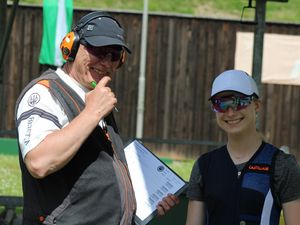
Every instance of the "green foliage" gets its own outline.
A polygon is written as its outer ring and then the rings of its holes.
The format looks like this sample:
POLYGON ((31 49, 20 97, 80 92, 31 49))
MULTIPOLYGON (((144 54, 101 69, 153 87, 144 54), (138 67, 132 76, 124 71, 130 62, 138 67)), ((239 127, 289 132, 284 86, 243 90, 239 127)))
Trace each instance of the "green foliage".
MULTIPOLYGON (((168 13, 174 13, 185 14, 203 17, 212 17, 234 19, 240 19, 243 7, 248 5, 248 0, 206 0, 148 0, 149 8, 149 12, 168 13)), ((290 0, 286 2, 267 1, 266 10, 266 21, 300 23, 300 0, 290 0)), ((74 0, 74 8, 81 8, 108 10, 106 9, 115 10, 126 10, 143 11, 143 0, 86 0, 85 1, 79 0, 74 0)), ((20 0, 21 3, 42 5, 42 0, 20 0)), ((245 9, 244 14, 250 13, 250 15, 244 17, 251 20, 253 19, 255 10, 245 9)), ((252 6, 255 6, 256 1, 252 1, 252 6)))
POLYGON ((300 21, 300 1, 298 0, 289 0, 289 2, 287 3, 280 3, 276 2, 268 3, 268 12, 266 16, 267 18, 265 19, 269 20, 280 21, 295 22, 299 23, 300 21))

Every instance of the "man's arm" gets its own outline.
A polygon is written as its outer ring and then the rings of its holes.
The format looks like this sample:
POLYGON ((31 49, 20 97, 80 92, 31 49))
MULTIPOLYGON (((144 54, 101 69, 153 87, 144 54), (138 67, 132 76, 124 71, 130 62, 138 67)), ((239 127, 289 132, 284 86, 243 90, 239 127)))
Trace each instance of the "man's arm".
POLYGON ((97 125, 101 119, 105 117, 108 113, 112 111, 117 101, 114 95, 106 85, 110 81, 110 77, 103 77, 94 90, 86 94, 86 105, 83 111, 66 126, 60 130, 55 131, 47 135, 43 141, 42 141, 25 156, 24 161, 31 175, 36 178, 43 178, 61 169, 72 159, 86 139, 97 125))
POLYGON ((283 204, 283 211, 285 223, 287 225, 299 225, 300 221, 300 199, 299 199, 289 202, 283 204))
POLYGON ((60 130, 51 133, 46 136, 44 140, 40 142, 37 146, 27 153, 24 159, 27 168, 31 175, 36 178, 43 178, 50 174, 55 172, 64 167, 73 157, 77 152, 84 141, 91 132, 97 125, 97 119, 85 112, 84 111, 72 121, 65 127, 60 130))
POLYGON ((201 201, 189 200, 188 209, 187 214, 186 225, 204 225, 205 221, 205 207, 204 202, 201 201))

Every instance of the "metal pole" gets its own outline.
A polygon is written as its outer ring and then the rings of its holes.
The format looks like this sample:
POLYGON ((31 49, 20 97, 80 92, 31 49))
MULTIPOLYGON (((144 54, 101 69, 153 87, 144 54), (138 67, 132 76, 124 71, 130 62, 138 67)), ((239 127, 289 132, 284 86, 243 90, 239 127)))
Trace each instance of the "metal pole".
MULTIPOLYGON (((255 29, 254 42, 253 58, 252 63, 253 61, 252 68, 252 75, 257 84, 259 93, 261 93, 261 76, 262 72, 263 54, 264 34, 265 28, 265 24, 266 4, 266 0, 257 0, 256 3, 256 7, 255 16, 257 23, 257 25, 255 29)), ((259 131, 260 129, 260 119, 258 114, 257 113, 256 126, 259 131)))
POLYGON ((143 136, 144 115, 145 103, 145 86, 146 81, 145 77, 146 65, 147 42, 148 14, 148 0, 144 0, 143 18, 142 25, 141 49, 140 56, 141 54, 140 69, 139 77, 138 92, 138 102, 137 109, 136 134, 136 138, 142 138, 143 136))
POLYGON ((256 3, 255 17, 257 22, 257 25, 255 29, 254 41, 254 45, 252 67, 252 75, 256 82, 258 86, 259 92, 261 92, 261 76, 262 72, 263 54, 264 34, 265 28, 265 24, 266 4, 266 0, 257 0, 256 3))

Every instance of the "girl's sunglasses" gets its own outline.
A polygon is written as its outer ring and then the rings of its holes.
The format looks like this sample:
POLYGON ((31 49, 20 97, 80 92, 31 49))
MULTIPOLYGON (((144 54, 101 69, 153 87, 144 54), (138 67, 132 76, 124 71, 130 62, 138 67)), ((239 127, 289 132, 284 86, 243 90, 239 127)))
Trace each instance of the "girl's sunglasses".
POLYGON ((224 97, 211 99, 213 111, 221 113, 225 113, 229 108, 231 108, 235 111, 238 111, 245 108, 250 105, 252 101, 255 97, 253 96, 231 96, 229 97, 224 97))
POLYGON ((122 48, 118 48, 104 47, 92 47, 88 46, 87 49, 89 53, 102 60, 107 59, 108 59, 109 57, 110 61, 115 62, 120 60, 122 56, 123 50, 122 48))

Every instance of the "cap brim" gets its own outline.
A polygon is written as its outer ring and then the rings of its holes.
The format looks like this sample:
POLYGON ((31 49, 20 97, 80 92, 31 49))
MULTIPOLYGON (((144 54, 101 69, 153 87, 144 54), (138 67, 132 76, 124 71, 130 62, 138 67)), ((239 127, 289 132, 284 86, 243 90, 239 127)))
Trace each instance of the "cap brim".
POLYGON ((125 48, 127 52, 131 54, 131 51, 126 44, 122 41, 121 40, 109 37, 101 36, 92 36, 90 37, 85 37, 84 40, 90 45, 95 47, 99 47, 111 45, 119 45, 125 48))
POLYGON ((254 94, 256 95, 256 93, 251 94, 247 94, 239 91, 233 90, 222 90, 214 94, 208 99, 209 101, 215 97, 215 96, 224 92, 232 92, 240 94, 246 96, 250 96, 254 94))

